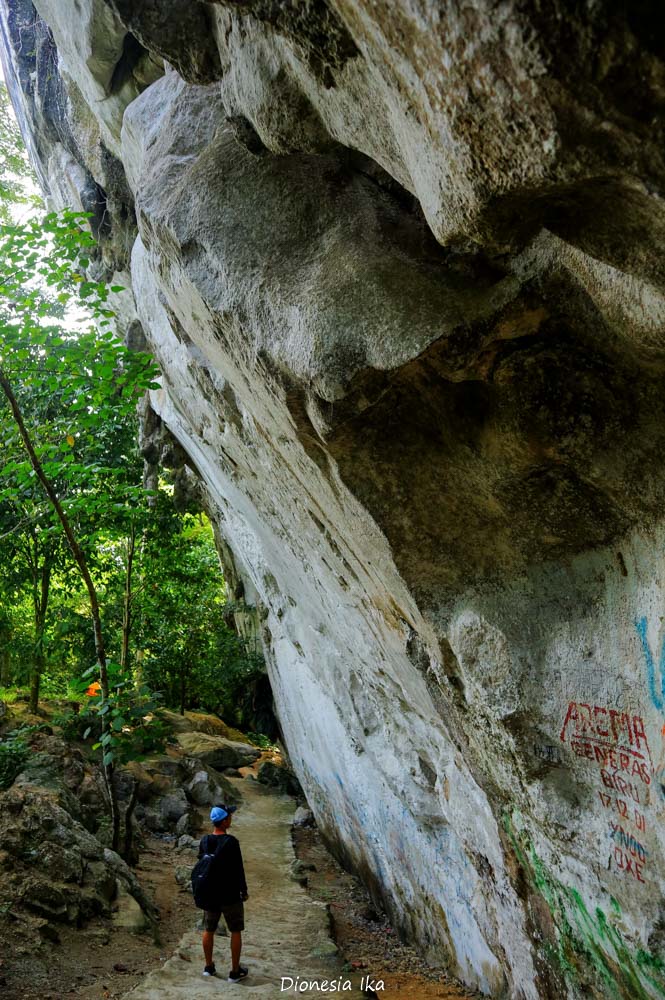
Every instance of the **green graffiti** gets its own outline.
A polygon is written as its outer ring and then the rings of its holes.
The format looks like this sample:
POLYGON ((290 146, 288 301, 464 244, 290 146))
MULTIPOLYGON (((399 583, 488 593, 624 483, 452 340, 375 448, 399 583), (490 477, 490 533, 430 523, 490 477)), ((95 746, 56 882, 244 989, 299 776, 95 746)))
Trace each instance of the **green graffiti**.
MULTIPOLYGON (((545 948, 548 957, 556 960, 564 976, 570 980, 577 980, 585 962, 604 984, 606 996, 620 1000, 651 1000, 655 996, 665 997, 664 964, 660 959, 641 949, 631 949, 606 913, 600 908, 596 908, 594 917, 590 914, 580 894, 577 890, 562 883, 551 874, 538 856, 532 842, 524 832, 516 830, 511 815, 506 812, 503 817, 503 824, 518 861, 527 877, 546 903, 557 931, 557 940, 554 946, 550 943, 545 948)), ((611 896, 610 904, 614 917, 620 917, 621 909, 616 899, 611 896)))

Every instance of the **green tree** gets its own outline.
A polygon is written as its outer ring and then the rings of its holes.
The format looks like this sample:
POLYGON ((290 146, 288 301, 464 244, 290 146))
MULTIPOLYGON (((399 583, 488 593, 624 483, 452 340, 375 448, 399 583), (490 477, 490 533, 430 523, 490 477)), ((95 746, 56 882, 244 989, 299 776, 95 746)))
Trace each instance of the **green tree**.
POLYGON ((118 846, 120 826, 113 777, 114 747, 118 741, 106 718, 111 696, 98 595, 84 551, 74 531, 70 514, 82 510, 93 515, 109 500, 90 491, 87 485, 101 467, 74 452, 78 435, 93 449, 103 427, 113 426, 115 419, 135 408, 138 398, 154 383, 155 369, 148 356, 127 352, 110 331, 102 332, 114 314, 107 308, 107 286, 84 279, 94 241, 82 226, 84 219, 72 213, 51 214, 23 225, 0 226, 0 387, 8 405, 2 413, 2 434, 8 449, 20 442, 28 459, 10 461, 4 470, 14 478, 4 491, 25 492, 37 478, 62 529, 86 589, 90 606, 103 705, 103 763, 111 805, 114 849, 118 846), (98 326, 72 336, 69 327, 71 319, 66 307, 84 303, 98 326), (67 483, 66 495, 55 486, 59 478, 67 483), (33 413, 33 427, 27 423, 33 413))
POLYGON ((182 517, 178 530, 149 536, 143 558, 144 587, 138 624, 141 643, 144 649, 142 671, 150 686, 162 690, 168 703, 183 713, 187 707, 197 707, 212 711, 232 712, 257 673, 263 670, 263 660, 232 628, 234 604, 229 603, 210 524, 204 516, 187 514, 182 517))
POLYGON ((17 207, 33 208, 40 204, 40 199, 36 195, 34 178, 20 132, 14 116, 7 90, 4 84, 0 82, 0 223, 10 223, 17 207))

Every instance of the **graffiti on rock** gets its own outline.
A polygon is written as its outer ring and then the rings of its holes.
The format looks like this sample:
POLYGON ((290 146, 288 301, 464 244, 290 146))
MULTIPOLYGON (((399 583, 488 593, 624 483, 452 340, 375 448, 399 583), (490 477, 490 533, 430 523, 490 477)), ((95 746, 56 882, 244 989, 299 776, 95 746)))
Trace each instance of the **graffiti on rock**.
POLYGON ((649 787, 652 781, 653 765, 643 717, 632 712, 584 702, 570 701, 560 734, 561 741, 568 744, 576 755, 596 765, 603 790, 597 790, 602 808, 614 814, 610 824, 609 836, 614 842, 610 855, 610 866, 616 872, 644 884, 648 852, 643 842, 648 828, 644 809, 649 803, 649 787))
POLYGON ((656 668, 655 661, 647 635, 647 618, 644 616, 637 620, 635 624, 646 662, 649 692, 652 701, 658 711, 665 714, 665 636, 661 642, 658 667, 658 672, 656 668))
POLYGON ((549 955, 555 955, 566 978, 587 994, 589 962, 605 995, 626 1000, 651 1000, 654 996, 665 997, 664 965, 660 957, 630 943, 621 930, 621 909, 617 900, 610 896, 611 910, 609 914, 599 907, 590 911, 578 890, 561 882, 547 868, 537 853, 519 814, 504 813, 504 826, 519 862, 528 880, 542 897, 549 909, 558 932, 549 955))
POLYGON ((627 770, 633 768, 632 773, 642 776, 641 763, 650 765, 651 759, 643 718, 625 711, 570 701, 560 736, 561 740, 570 742, 571 748, 579 755, 594 759, 603 764, 611 760, 611 766, 627 770))
MULTIPOLYGON (((654 706, 665 719, 665 634, 661 641, 657 669, 654 655, 647 636, 648 628, 647 618, 644 616, 636 620, 635 625, 637 633, 644 656, 646 666, 649 695, 654 706)), ((661 730, 661 751, 660 758, 654 769, 655 785, 659 789, 661 797, 665 800, 665 723, 661 730)))

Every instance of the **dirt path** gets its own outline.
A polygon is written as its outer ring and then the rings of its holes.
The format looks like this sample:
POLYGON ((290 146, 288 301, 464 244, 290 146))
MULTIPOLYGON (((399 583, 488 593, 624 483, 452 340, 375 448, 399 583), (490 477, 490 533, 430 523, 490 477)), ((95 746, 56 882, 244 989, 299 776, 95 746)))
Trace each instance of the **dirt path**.
POLYGON ((243 804, 234 820, 232 831, 241 842, 250 895, 246 908, 246 931, 243 937, 243 962, 250 970, 250 976, 239 986, 226 981, 229 965, 228 937, 216 936, 215 961, 222 978, 204 978, 200 931, 193 930, 186 932, 172 957, 124 996, 129 1000, 207 1000, 212 996, 235 995, 240 987, 254 997, 322 997, 319 989, 301 991, 289 988, 282 990, 282 977, 289 977, 299 986, 303 981, 350 980, 353 988, 341 993, 345 997, 362 997, 360 974, 343 972, 343 959, 334 954, 326 956, 325 951, 332 951, 325 904, 314 899, 290 877, 290 867, 294 859, 290 826, 294 810, 293 800, 266 789, 250 778, 241 781, 243 804))

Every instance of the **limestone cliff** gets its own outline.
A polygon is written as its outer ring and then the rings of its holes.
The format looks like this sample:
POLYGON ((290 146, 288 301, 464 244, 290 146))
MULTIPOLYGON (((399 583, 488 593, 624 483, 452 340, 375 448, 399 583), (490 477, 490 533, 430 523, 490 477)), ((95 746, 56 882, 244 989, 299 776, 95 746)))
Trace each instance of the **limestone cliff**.
POLYGON ((54 202, 90 209, 102 245, 94 270, 127 286, 117 308, 131 342, 148 341, 164 372, 151 409, 184 449, 238 570, 267 610, 263 631, 273 688, 291 759, 322 828, 425 954, 495 998, 662 997, 665 656, 663 597, 664 408, 663 125, 665 90, 660 4, 548 0, 139 0, 2 0, 3 59, 15 106, 45 188, 54 202))

